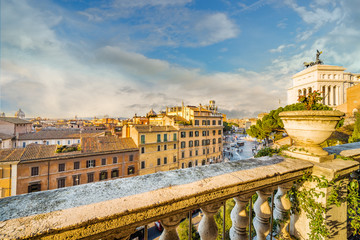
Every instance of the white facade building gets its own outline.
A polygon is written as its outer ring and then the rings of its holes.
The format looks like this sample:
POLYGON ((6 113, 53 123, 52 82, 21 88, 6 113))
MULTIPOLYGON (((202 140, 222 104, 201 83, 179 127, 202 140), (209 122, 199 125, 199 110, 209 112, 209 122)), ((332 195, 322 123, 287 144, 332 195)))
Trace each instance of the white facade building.
POLYGON ((300 72, 296 74, 292 77, 293 85, 292 87, 288 89, 288 104, 298 103, 298 97, 301 95, 305 95, 316 90, 320 92, 323 99, 323 103, 329 106, 334 107, 338 106, 346 102, 346 89, 356 84, 360 83, 360 74, 356 74, 347 72, 344 72, 345 68, 339 66, 323 65, 318 64, 307 68, 300 72))

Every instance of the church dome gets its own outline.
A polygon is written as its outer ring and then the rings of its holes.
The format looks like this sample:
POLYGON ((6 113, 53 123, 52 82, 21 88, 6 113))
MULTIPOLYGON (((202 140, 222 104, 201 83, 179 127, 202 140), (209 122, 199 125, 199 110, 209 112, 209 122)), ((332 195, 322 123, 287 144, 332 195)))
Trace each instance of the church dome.
POLYGON ((155 111, 152 109, 147 113, 147 116, 156 116, 157 115, 155 111))
POLYGON ((25 118, 25 113, 20 109, 15 113, 15 117, 20 118, 25 118))

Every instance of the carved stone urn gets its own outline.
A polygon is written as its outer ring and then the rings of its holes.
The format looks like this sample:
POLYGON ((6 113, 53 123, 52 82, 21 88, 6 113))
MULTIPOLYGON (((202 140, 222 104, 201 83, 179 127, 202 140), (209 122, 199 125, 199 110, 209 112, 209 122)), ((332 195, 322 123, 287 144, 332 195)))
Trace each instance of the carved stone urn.
POLYGON ((329 156, 329 154, 320 147, 320 144, 329 138, 334 131, 337 124, 345 114, 337 110, 333 111, 323 110, 306 110, 304 111, 291 111, 281 112, 279 115, 283 122, 286 131, 294 143, 289 149, 288 151, 284 151, 285 154, 296 158, 318 162, 322 162, 333 159, 333 155, 329 156))

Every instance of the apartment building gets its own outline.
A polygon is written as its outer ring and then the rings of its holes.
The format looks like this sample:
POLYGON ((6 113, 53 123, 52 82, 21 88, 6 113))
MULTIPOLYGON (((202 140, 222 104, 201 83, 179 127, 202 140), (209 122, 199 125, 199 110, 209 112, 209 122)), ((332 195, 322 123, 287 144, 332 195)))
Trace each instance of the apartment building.
POLYGON ((133 139, 139 150, 140 157, 139 158, 139 175, 149 174, 161 171, 167 171, 175 169, 178 169, 178 129, 172 126, 164 126, 142 125, 128 125, 123 127, 123 137, 130 137, 133 139))
POLYGON ((148 125, 134 125, 130 124, 123 127, 122 137, 132 137, 139 150, 140 158, 139 162, 140 164, 139 171, 140 175, 181 168, 191 167, 219 162, 222 160, 223 144, 222 145, 223 127, 222 114, 217 112, 217 108, 214 101, 210 101, 208 106, 182 106, 168 108, 160 114, 148 116, 148 125))
POLYGON ((24 148, 0 149, 0 197, 4 197, 33 192, 72 186, 88 183, 138 175, 139 150, 131 138, 118 138, 114 136, 109 137, 99 137, 82 139, 81 151, 76 146, 71 146, 67 149, 63 148, 59 152, 59 146, 55 145, 48 145, 30 144, 24 148))

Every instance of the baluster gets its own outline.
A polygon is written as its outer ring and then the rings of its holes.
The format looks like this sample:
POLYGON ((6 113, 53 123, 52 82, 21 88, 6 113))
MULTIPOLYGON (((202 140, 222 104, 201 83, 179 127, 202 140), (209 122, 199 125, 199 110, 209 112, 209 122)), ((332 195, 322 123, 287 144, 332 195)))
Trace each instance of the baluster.
POLYGON ((278 186, 278 190, 275 196, 274 201, 275 205, 275 209, 273 213, 274 219, 277 220, 278 224, 276 228, 276 232, 281 238, 282 239, 290 239, 290 235, 288 231, 286 229, 288 225, 290 220, 289 215, 289 211, 291 207, 291 203, 289 199, 286 195, 287 191, 291 188, 292 184, 293 183, 287 183, 278 186))
POLYGON ((216 203, 212 204, 201 207, 201 209, 204 214, 199 224, 198 231, 201 238, 201 240, 216 240, 218 233, 218 231, 214 216, 218 211, 221 206, 221 203, 216 203))
POLYGON ((265 189, 258 191, 257 190, 258 197, 255 203, 254 202, 254 207, 255 217, 253 221, 253 224, 256 231, 257 240, 265 240, 267 235, 270 233, 270 224, 269 219, 271 215, 271 210, 268 202, 268 198, 271 194, 273 192, 273 188, 267 188, 269 189, 265 189))
POLYGON ((246 231, 249 221, 249 216, 247 212, 246 211, 246 206, 253 193, 249 194, 243 195, 242 196, 236 197, 234 199, 236 203, 232 211, 231 212, 232 227, 230 229, 230 239, 233 240, 247 240, 248 238, 246 231))
POLYGON ((186 217, 186 214, 182 213, 181 214, 177 214, 161 220, 161 223, 164 228, 164 230, 161 235, 159 240, 179 240, 179 237, 177 233, 176 229, 180 223, 182 219, 186 217))

